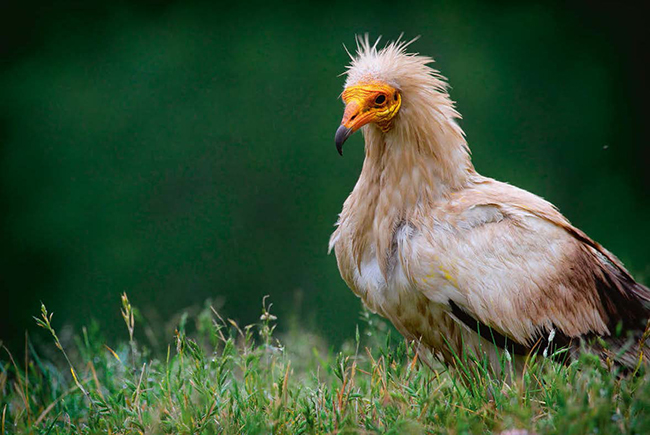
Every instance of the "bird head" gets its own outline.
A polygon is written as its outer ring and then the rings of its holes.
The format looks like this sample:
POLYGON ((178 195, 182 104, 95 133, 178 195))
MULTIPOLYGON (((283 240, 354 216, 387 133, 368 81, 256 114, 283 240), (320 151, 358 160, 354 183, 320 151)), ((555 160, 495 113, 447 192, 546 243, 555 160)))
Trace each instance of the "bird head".
POLYGON ((341 97, 345 105, 344 115, 335 136, 336 147, 341 156, 343 143, 356 131, 365 126, 376 126, 381 133, 388 135, 397 130, 413 131, 407 124, 424 125, 428 122, 422 116, 433 111, 439 111, 441 107, 447 107, 452 118, 457 116, 449 99, 444 78, 435 70, 427 66, 434 61, 428 57, 406 52, 406 48, 418 38, 406 41, 399 39, 386 45, 382 49, 377 48, 380 39, 371 44, 367 35, 357 37, 357 51, 355 56, 350 55, 351 62, 346 71, 347 80, 341 97))
POLYGON ((392 127, 393 120, 400 108, 402 100, 399 90, 386 83, 370 81, 347 87, 342 94, 342 99, 346 106, 341 124, 335 135, 335 141, 338 152, 342 155, 342 146, 349 136, 364 125, 374 123, 384 132, 388 132, 392 127))

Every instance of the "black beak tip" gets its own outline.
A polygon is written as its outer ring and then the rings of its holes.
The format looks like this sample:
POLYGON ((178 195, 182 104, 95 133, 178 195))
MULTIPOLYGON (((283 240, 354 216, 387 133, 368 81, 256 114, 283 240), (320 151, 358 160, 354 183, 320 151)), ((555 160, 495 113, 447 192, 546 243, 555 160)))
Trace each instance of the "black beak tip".
POLYGON ((342 125, 337 129, 335 136, 335 142, 338 153, 342 156, 342 151, 344 142, 346 141, 353 132, 353 130, 342 125))

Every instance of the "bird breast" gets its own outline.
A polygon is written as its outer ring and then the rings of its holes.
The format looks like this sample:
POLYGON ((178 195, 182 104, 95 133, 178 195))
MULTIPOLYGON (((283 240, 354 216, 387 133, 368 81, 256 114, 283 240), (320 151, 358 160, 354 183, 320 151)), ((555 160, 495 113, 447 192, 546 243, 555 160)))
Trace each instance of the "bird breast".
POLYGON ((402 294, 411 291, 411 284, 408 279, 403 260, 410 250, 410 244, 414 230, 409 224, 402 224, 394 231, 392 246, 388 255, 386 273, 382 272, 375 244, 369 244, 363 252, 359 266, 350 265, 354 270, 354 288, 358 289, 358 293, 370 308, 376 311, 383 312, 386 308, 398 303, 402 294))
POLYGON ((434 298, 429 298, 417 289, 416 283, 411 281, 409 266, 416 260, 415 255, 423 249, 420 245, 421 237, 416 228, 408 222, 401 222, 394 231, 386 274, 382 272, 375 247, 371 244, 363 252, 360 263, 356 265, 347 243, 343 240, 336 240, 337 259, 343 275, 351 288, 364 302, 369 309, 389 319, 404 336, 412 340, 422 340, 431 345, 444 342, 444 337, 453 333, 448 329, 454 327, 446 313, 450 292, 457 292, 444 277, 449 273, 438 267, 438 272, 429 276, 430 282, 438 281, 439 294, 434 298))

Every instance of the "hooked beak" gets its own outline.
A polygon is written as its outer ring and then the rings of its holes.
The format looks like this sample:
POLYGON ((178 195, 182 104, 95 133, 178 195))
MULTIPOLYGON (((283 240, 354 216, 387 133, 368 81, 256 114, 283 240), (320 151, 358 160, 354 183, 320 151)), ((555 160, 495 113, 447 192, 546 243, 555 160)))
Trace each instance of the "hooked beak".
POLYGON ((340 126, 337 130, 335 136, 335 142, 337 150, 342 157, 342 145, 350 136, 362 126, 366 124, 372 120, 372 114, 368 111, 363 109, 362 102, 355 100, 349 101, 346 105, 343 117, 340 126))
POLYGON ((342 156, 342 151, 344 142, 354 133, 354 130, 345 126, 346 125, 340 125, 336 132, 335 137, 335 142, 338 153, 342 156))

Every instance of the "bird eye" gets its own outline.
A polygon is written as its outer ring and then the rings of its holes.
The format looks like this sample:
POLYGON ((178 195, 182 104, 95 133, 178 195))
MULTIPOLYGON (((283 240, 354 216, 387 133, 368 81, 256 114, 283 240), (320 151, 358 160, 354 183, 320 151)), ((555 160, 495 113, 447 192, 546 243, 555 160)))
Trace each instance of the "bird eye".
POLYGON ((377 96, 375 100, 375 103, 379 105, 383 104, 386 100, 386 99, 385 95, 381 94, 382 95, 377 96))
POLYGON ((396 91, 394 95, 394 99, 396 102, 398 98, 398 94, 396 91))

